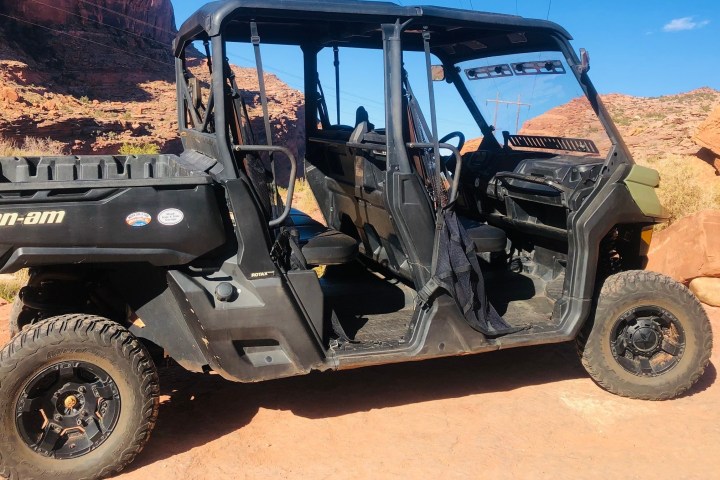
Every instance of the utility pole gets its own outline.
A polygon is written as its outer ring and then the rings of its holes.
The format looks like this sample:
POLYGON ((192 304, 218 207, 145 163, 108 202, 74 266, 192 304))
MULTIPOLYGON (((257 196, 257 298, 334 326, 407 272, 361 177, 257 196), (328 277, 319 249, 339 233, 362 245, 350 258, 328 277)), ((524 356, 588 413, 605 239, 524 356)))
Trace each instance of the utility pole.
POLYGON ((519 129, 519 124, 520 114, 522 107, 530 108, 532 104, 526 103, 521 102, 521 95, 518 95, 518 101, 510 101, 500 100, 500 93, 498 92, 495 99, 487 99, 485 104, 493 103, 495 104, 495 108, 493 126, 496 130, 497 125, 497 121, 498 111, 500 104, 505 104, 508 109, 510 105, 517 105, 516 128, 515 133, 517 133, 519 129))

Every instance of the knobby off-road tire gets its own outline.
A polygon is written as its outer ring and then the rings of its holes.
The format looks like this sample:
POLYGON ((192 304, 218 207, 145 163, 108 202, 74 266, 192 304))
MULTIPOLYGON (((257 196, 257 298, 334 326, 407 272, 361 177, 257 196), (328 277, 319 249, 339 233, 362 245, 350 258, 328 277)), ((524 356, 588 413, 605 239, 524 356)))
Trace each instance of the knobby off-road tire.
POLYGON ((605 282, 599 296, 594 321, 589 323, 577 338, 578 352, 583 365, 595 382, 605 389, 620 396, 650 400, 663 400, 673 398, 683 393, 699 379, 708 363, 712 348, 712 333, 709 320, 700 302, 686 287, 666 276, 650 271, 627 271, 609 277, 605 282))
POLYGON ((71 480, 104 478, 121 470, 130 463, 146 444, 155 425, 159 403, 159 392, 157 371, 146 349, 131 333, 116 323, 101 317, 79 314, 71 314, 54 317, 35 324, 18 335, 0 351, 0 475, 15 480, 38 479, 71 480), (58 433, 70 422, 83 422, 84 429, 69 429, 66 434, 58 433), (27 426, 41 424, 39 432, 27 426), (60 436, 48 437, 53 431, 60 436), (59 410, 51 411, 57 403, 59 410), (39 444, 44 454, 37 451, 39 444))

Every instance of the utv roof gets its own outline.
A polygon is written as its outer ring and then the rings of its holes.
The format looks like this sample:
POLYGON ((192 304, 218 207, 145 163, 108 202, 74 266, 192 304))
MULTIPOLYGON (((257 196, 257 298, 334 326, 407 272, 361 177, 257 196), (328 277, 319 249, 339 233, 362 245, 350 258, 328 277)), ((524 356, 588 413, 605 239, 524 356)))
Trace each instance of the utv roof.
MULTIPOLYGON (((306 0, 227 0, 208 3, 195 12, 181 27, 175 42, 175 51, 178 56, 184 45, 195 40, 204 40, 222 33, 228 41, 250 42, 249 21, 257 21, 261 42, 292 45, 313 44, 322 45, 333 43, 350 46, 378 46, 381 38, 379 24, 413 20, 409 29, 414 30, 427 26, 433 31, 433 46, 454 46, 445 52, 452 56, 464 56, 483 49, 497 53, 504 48, 523 49, 522 43, 527 44, 525 49, 530 50, 546 47, 555 51, 558 45, 550 39, 554 34, 569 41, 571 37, 565 29, 552 22, 508 15, 432 6, 401 6, 394 3, 353 0, 310 1, 306 0), (456 48, 460 44, 460 53, 456 48)), ((422 46, 418 38, 418 50, 422 46)))

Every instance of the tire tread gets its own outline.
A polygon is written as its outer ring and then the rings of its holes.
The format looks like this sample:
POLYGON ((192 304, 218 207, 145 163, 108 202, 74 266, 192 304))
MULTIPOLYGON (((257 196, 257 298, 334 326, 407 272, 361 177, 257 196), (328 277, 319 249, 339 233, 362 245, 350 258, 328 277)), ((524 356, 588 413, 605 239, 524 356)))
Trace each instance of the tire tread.
MULTIPOLYGON (((66 314, 44 320, 32 325, 15 336, 0 352, 0 383, 25 359, 37 353, 43 346, 56 345, 71 337, 74 341, 95 343, 113 348, 120 355, 126 358, 133 369, 128 375, 137 375, 140 380, 141 389, 144 399, 142 410, 142 420, 132 436, 132 442, 110 463, 94 475, 80 478, 77 480, 92 480, 105 478, 120 471, 133 461, 146 445, 155 426, 159 409, 159 378, 155 367, 148 352, 136 337, 117 323, 105 318, 87 314, 66 314)), ((28 478, 22 470, 23 465, 14 465, 10 459, 3 458, 0 451, 0 476, 6 477, 12 480, 28 478)), ((48 477, 54 476, 52 472, 46 472, 48 477)))
POLYGON ((641 292, 652 284, 658 294, 670 297, 689 307, 689 314, 699 320, 700 336, 703 344, 698 346, 701 352, 700 365, 687 380, 673 388, 652 394, 638 392, 615 381, 608 370, 600 367, 602 354, 589 339, 593 332, 593 322, 589 322, 577 337, 576 344, 581 363, 596 383, 609 392, 625 397, 648 400, 666 400, 679 396, 689 389, 703 374, 710 360, 713 338, 711 325, 702 304, 688 288, 665 275, 650 271, 631 270, 609 276, 604 283, 599 296, 595 317, 599 319, 605 318, 613 306, 629 294, 641 292))

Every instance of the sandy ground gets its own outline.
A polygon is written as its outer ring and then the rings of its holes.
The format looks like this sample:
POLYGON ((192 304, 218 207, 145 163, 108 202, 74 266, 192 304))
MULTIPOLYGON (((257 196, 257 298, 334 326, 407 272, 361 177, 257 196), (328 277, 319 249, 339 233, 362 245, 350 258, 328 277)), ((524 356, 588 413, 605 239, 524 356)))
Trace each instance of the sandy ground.
MULTIPOLYGON (((590 380, 580 366, 571 344, 514 350, 476 356, 313 375, 252 385, 235 385, 217 377, 189 374, 177 369, 166 369, 162 374, 163 401, 158 425, 149 446, 119 479, 175 479, 356 478, 423 479, 483 478, 719 478, 720 472, 720 389, 715 366, 720 365, 720 348, 716 348, 706 374, 687 395, 669 402, 649 402, 624 399, 604 392, 590 380)), ((720 309, 707 308, 713 320, 716 345, 720 345, 720 309)), ((0 322, 0 344, 7 338, 5 322, 0 322)), ((8 306, 0 307, 0 318, 7 318, 8 306)))

